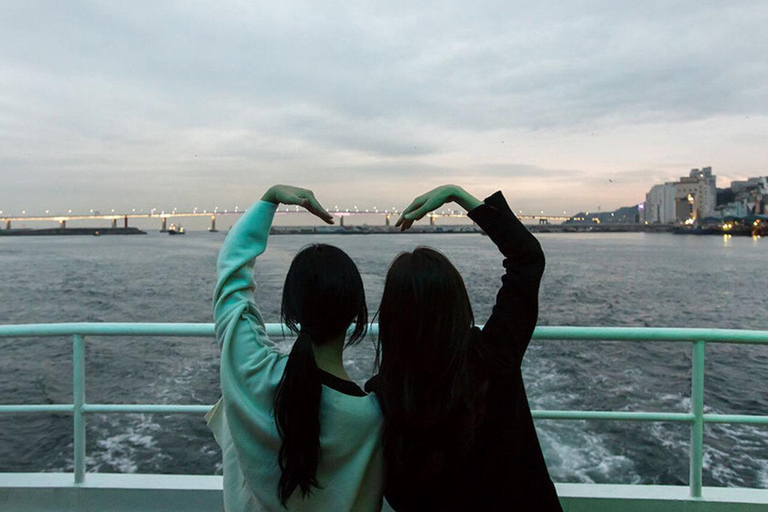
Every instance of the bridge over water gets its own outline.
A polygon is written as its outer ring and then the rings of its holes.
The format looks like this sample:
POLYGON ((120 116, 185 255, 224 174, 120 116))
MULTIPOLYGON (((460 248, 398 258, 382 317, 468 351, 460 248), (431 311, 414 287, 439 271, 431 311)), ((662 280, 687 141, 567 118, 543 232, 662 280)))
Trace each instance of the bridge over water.
MULTIPOLYGON (((112 228, 117 228, 120 222, 123 228, 129 228, 129 219, 156 219, 160 221, 160 231, 167 231, 167 223, 169 219, 192 217, 209 217, 211 222, 209 231, 216 232, 216 218, 222 216, 240 215, 246 211, 237 209, 231 210, 200 210, 196 208, 192 211, 158 211, 154 209, 147 213, 139 212, 102 214, 97 212, 86 214, 59 214, 29 215, 1 216, 4 212, 0 211, 0 225, 4 225, 6 230, 10 230, 15 222, 58 222, 60 229, 67 229, 67 222, 102 220, 110 221, 112 228)), ((390 226, 392 215, 399 215, 400 211, 396 209, 380 210, 376 208, 372 209, 343 209, 335 208, 328 211, 339 219, 339 224, 344 227, 344 219, 350 216, 373 215, 383 217, 385 225, 390 226)), ((430 224, 434 225, 437 218, 467 218, 466 213, 458 210, 443 210, 428 213, 430 224)), ((570 217, 554 215, 525 215, 520 212, 517 217, 523 220, 530 220, 537 221, 541 224, 547 224, 552 221, 565 221, 570 217)), ((305 210, 298 208, 284 208, 278 208, 277 215, 285 215, 306 214, 305 210)))

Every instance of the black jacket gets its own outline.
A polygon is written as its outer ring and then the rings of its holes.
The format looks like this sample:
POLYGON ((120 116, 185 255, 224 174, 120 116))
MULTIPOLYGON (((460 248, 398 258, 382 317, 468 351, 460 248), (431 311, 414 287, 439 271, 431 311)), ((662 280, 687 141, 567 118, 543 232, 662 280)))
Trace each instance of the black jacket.
MULTIPOLYGON (((438 474, 421 479, 403 468, 388 467, 385 486, 385 497, 397 512, 424 511, 562 511, 556 492, 548 473, 534 426, 523 383, 520 366, 537 321, 539 287, 545 264, 544 255, 537 240, 513 214, 500 191, 496 192, 468 214, 487 234, 503 254, 505 272, 492 313, 482 330, 475 328, 471 354, 477 385, 489 385, 483 406, 486 412, 476 431, 474 444, 467 456, 449 461, 438 474)), ((446 439, 451 436, 436 429, 433 439, 446 439)), ((377 381, 375 376, 365 387, 376 392, 377 381)))

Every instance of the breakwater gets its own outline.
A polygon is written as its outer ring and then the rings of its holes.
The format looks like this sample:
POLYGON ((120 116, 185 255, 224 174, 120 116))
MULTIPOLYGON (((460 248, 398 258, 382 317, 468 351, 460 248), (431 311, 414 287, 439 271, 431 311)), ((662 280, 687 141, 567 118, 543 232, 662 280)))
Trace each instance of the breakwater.
MULTIPOLYGON (((638 232, 667 233, 673 232, 674 227, 669 225, 622 224, 539 224, 525 225, 533 233, 584 233, 588 232, 603 233, 634 233, 638 232)), ((340 234, 344 235, 359 234, 401 234, 400 229, 392 226, 378 226, 362 225, 360 226, 273 226, 269 234, 279 235, 340 234)), ((483 232, 475 225, 462 225, 444 226, 426 225, 424 226, 413 226, 406 232, 414 234, 474 234, 483 232)))
POLYGON ((126 228, 72 228, 24 229, 16 229, 0 230, 0 236, 66 236, 89 235, 93 236, 110 235, 145 235, 146 232, 134 227, 128 227, 126 228))

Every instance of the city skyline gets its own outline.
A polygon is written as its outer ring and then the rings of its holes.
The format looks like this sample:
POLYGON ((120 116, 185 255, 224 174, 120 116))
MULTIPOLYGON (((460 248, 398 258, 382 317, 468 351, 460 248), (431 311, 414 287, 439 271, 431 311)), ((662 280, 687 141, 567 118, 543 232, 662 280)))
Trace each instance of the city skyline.
POLYGON ((9 4, 0 35, 0 209, 6 212, 170 208, 247 207, 272 183, 284 182, 313 188, 326 206, 405 207, 414 195, 440 183, 455 182, 481 197, 501 188, 516 210, 558 213, 614 208, 640 203, 651 186, 679 178, 693 168, 712 166, 719 186, 768 173, 764 143, 768 133, 768 70, 760 49, 768 46, 763 27, 768 19, 768 6, 755 1, 722 4, 648 2, 642 5, 496 2, 475 6, 450 2, 431 5, 319 5, 293 2, 267 6, 234 3, 164 4, 70 2, 58 4, 9 4))
MULTIPOLYGON (((207 214, 212 215, 225 213, 243 213, 249 205, 244 206, 224 204, 224 206, 179 208, 154 207, 107 208, 103 210, 96 208, 78 208, 34 210, 0 210, 0 218, 22 218, 29 217, 36 218, 49 217, 54 221, 54 217, 81 216, 120 216, 127 215, 132 216, 147 215, 154 217, 165 215, 172 217, 174 213, 185 214, 207 214)), ((397 206, 355 205, 354 201, 347 204, 325 206, 329 212, 340 214, 346 213, 361 214, 372 214, 399 213, 403 208, 397 206)), ((556 217, 577 215, 590 210, 583 208, 571 211, 567 210, 542 210, 534 207, 526 210, 521 208, 514 211, 518 214, 528 217, 556 217)), ((463 213, 459 206, 449 203, 435 213, 463 213)), ((279 205, 277 211, 295 213, 304 210, 295 206, 279 205)), ((674 185, 677 179, 686 177, 682 176, 653 184, 651 190, 663 185, 674 185)), ((635 206, 647 202, 647 192, 645 200, 619 206, 613 209, 635 206)), ((612 211, 599 206, 592 209, 593 212, 612 211)), ((730 183, 728 183, 717 189, 722 190, 730 188, 730 183)), ((750 181, 763 177, 749 177, 750 181)), ((744 183, 738 179, 731 182, 744 183)), ((689 171, 700 171, 695 168, 689 171)), ((713 178, 719 178, 713 174, 713 178)))

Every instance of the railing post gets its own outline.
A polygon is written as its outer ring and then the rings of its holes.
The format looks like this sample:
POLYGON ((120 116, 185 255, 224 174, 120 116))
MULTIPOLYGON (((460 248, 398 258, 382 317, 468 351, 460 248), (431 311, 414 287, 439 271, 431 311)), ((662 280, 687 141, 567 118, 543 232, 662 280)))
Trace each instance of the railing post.
POLYGON ((73 335, 73 342, 73 423, 74 476, 75 484, 80 484, 84 482, 85 474, 85 446, 86 440, 84 411, 83 410, 85 402, 85 360, 84 337, 81 335, 73 335))
POLYGON ((700 498, 702 493, 703 436, 704 418, 704 373, 705 341, 697 341, 693 344, 692 361, 692 378, 691 401, 692 413, 694 417, 691 430, 690 473, 690 495, 694 498, 700 498))

